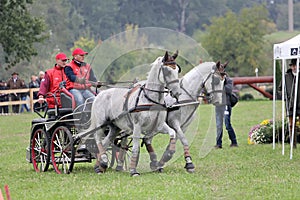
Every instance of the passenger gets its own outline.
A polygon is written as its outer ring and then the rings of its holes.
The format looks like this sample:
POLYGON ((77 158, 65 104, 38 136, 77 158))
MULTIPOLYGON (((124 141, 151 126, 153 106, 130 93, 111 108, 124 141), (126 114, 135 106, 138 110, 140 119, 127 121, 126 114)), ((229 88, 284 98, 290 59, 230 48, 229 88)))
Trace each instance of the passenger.
POLYGON ((95 96, 95 95, 91 89, 92 83, 96 84, 98 83, 93 71, 90 65, 84 62, 84 57, 89 53, 84 51, 80 48, 76 48, 73 52, 72 54, 73 58, 71 62, 66 66, 64 70, 67 77, 67 81, 66 88, 73 94, 76 104, 77 107, 83 104, 84 104, 85 100, 89 98, 90 102, 94 100, 95 96))
POLYGON ((56 55, 56 63, 53 68, 47 70, 44 77, 41 82, 40 87, 40 89, 38 93, 38 97, 39 97, 38 101, 40 104, 44 103, 46 96, 46 100, 48 104, 48 108, 55 108, 56 102, 55 103, 55 98, 51 95, 47 95, 47 93, 51 93, 56 95, 57 102, 59 107, 61 107, 60 99, 60 95, 58 91, 60 87, 60 83, 67 80, 66 76, 63 69, 66 65, 68 60, 69 60, 67 57, 64 53, 60 53, 56 55))

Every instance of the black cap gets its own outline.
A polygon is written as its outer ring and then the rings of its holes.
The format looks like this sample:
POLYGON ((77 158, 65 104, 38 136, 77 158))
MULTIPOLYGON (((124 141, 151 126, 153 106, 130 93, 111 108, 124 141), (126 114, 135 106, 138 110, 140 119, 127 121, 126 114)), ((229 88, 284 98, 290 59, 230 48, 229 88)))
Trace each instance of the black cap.
POLYGON ((297 61, 297 59, 292 59, 289 65, 289 66, 296 65, 297 61))

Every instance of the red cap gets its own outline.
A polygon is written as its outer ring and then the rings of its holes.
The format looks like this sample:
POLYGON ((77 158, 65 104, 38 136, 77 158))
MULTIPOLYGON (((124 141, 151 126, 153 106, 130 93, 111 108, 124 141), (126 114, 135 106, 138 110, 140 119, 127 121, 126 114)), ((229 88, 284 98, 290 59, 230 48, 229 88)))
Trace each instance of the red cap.
POLYGON ((63 53, 60 53, 56 55, 56 59, 63 60, 68 60, 67 56, 63 53))
POLYGON ((89 53, 84 51, 80 48, 77 48, 73 51, 72 56, 77 55, 84 55, 89 53))

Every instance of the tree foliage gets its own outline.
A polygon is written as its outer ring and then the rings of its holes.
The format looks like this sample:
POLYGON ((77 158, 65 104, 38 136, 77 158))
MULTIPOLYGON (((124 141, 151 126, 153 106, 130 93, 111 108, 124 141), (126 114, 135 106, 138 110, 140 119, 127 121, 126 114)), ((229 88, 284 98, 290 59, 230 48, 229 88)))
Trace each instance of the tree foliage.
POLYGON ((2 48, 2 52, 4 59, 4 63, 7 64, 7 68, 12 66, 19 62, 23 59, 29 61, 31 56, 37 55, 37 50, 33 47, 34 43, 44 41, 45 37, 42 32, 45 30, 45 24, 40 18, 32 17, 26 8, 27 4, 31 4, 33 2, 30 0, 0 0, 0 17, 1 21, 0 38, 0 44, 2 48))
POLYGON ((203 45, 210 54, 215 60, 220 60, 223 62, 227 60, 230 62, 230 70, 236 75, 247 75, 260 65, 258 59, 263 52, 264 43, 263 36, 267 33, 269 24, 268 21, 268 13, 265 7, 261 6, 255 6, 257 7, 243 9, 238 15, 230 11, 226 13, 225 17, 213 18, 210 26, 206 25, 207 32, 203 40, 203 45))
MULTIPOLYGON (((262 52, 262 48, 257 48, 254 40, 261 41, 260 32, 251 35, 257 25, 253 21, 259 19, 263 15, 276 22, 278 30, 287 29, 287 0, 270 1, 262 0, 179 0, 153 0, 149 1, 131 0, 108 0, 110 1, 88 0, 84 1, 76 0, 0 0, 0 15, 2 22, 2 28, 0 32, 0 65, 14 65, 19 72, 25 71, 31 73, 41 70, 45 70, 53 65, 55 54, 61 51, 69 55, 74 47, 78 46, 89 48, 83 45, 83 38, 96 41, 104 41, 114 35, 126 30, 126 23, 142 28, 147 27, 162 27, 181 32, 190 36, 205 32, 213 21, 213 16, 216 21, 222 18, 229 26, 222 34, 218 34, 220 38, 214 36, 210 40, 218 44, 232 45, 227 47, 229 58, 234 66, 233 60, 240 62, 247 61, 247 65, 254 67, 259 64, 263 66, 267 61, 258 59, 259 63, 254 60, 249 60, 248 55, 255 58, 257 49, 262 52), (243 8, 249 9, 255 5, 265 5, 264 13, 241 14, 243 8), (48 38, 41 43, 44 38, 43 31, 47 31, 48 38), (225 41, 221 41, 225 35, 229 38, 225 41), (242 52, 246 52, 248 56, 241 56, 242 52), (229 40, 230 36, 234 36, 233 41, 229 40), (254 48, 251 52, 248 48, 254 48), (225 20, 233 20, 228 22, 225 20)), ((300 27, 300 23, 297 11, 300 0, 294 0, 294 15, 295 29, 300 27)), ((262 30, 268 29, 273 31, 275 26, 266 20, 259 21, 259 25, 264 24, 262 30)), ((215 57, 219 57, 215 50, 210 50, 215 57)), ((194 37, 201 43, 202 37, 194 37)), ((261 58, 265 54, 259 54, 257 58, 261 58)), ((2 73, 0 77, 5 78, 6 74, 2 73)), ((235 73, 238 73, 239 69, 235 69, 235 73)))

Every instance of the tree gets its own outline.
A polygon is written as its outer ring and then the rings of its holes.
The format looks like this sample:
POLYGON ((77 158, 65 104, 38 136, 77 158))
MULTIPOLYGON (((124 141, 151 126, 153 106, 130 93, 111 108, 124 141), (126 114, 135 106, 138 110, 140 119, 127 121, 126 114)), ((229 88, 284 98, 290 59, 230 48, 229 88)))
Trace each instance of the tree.
POLYGON ((246 8, 242 10, 238 16, 232 12, 228 12, 225 17, 213 18, 210 26, 206 26, 207 33, 203 38, 203 46, 216 61, 220 60, 223 62, 230 61, 229 68, 235 75, 248 75, 254 72, 255 68, 261 68, 260 57, 266 53, 263 51, 265 42, 264 42, 263 36, 269 32, 271 27, 275 26, 269 22, 268 13, 265 7, 261 6, 256 6, 252 8, 246 8))
POLYGON ((0 62, 5 62, 2 64, 7 64, 6 70, 7 69, 24 59, 30 61, 31 56, 37 55, 37 51, 34 47, 34 43, 38 42, 42 42, 47 36, 42 34, 45 29, 45 24, 41 19, 31 16, 27 10, 26 6, 29 4, 32 4, 32 0, 0 0, 0 17, 1 21, 0 38, 0 43, 3 52, 2 55, 3 56, 0 62))

